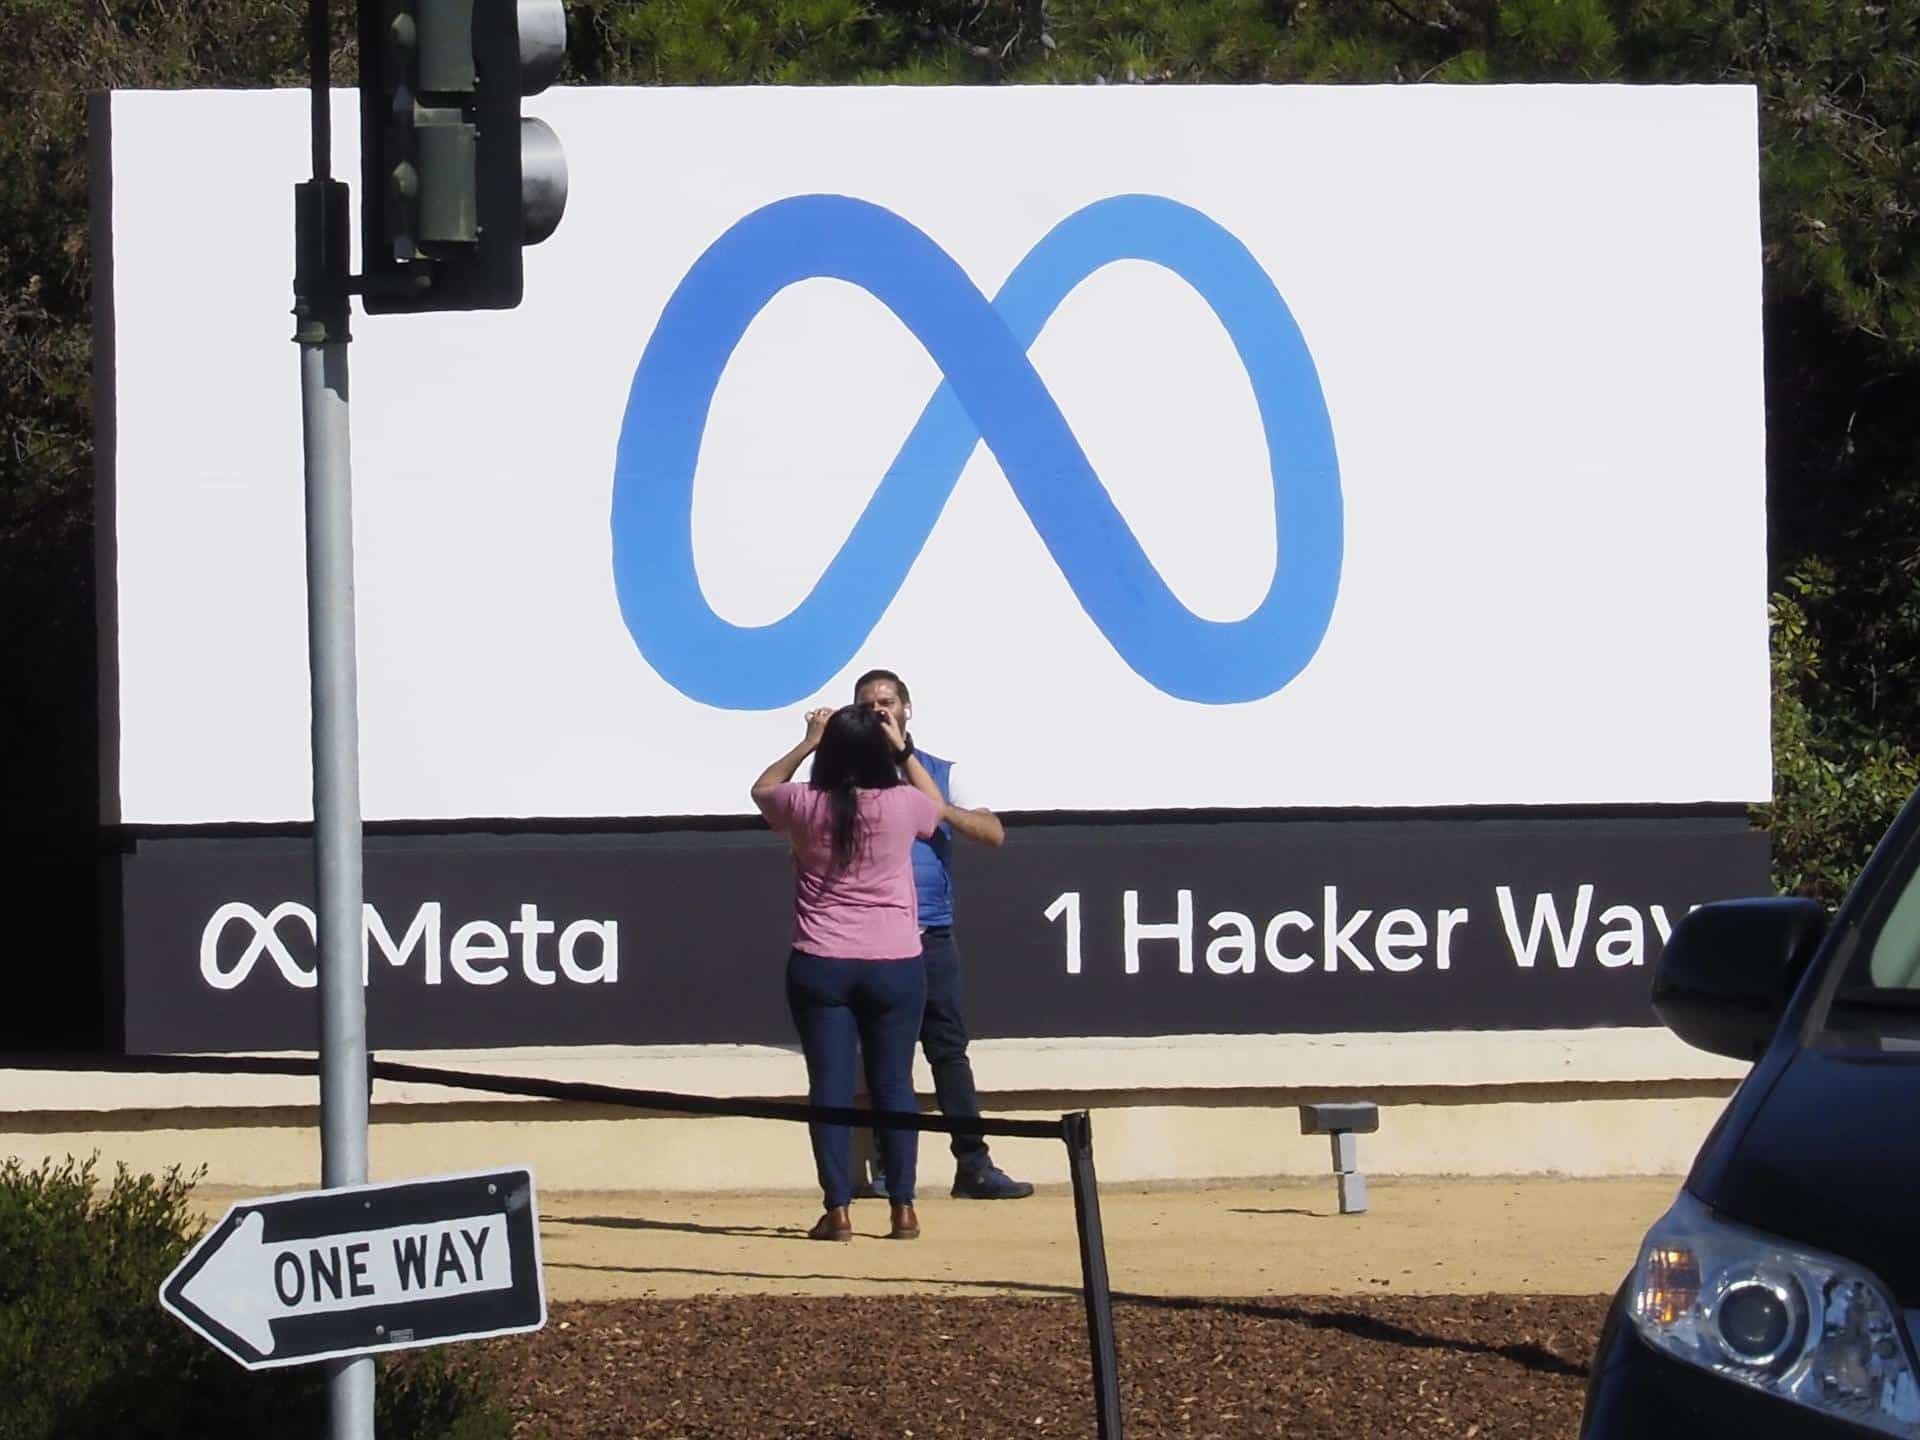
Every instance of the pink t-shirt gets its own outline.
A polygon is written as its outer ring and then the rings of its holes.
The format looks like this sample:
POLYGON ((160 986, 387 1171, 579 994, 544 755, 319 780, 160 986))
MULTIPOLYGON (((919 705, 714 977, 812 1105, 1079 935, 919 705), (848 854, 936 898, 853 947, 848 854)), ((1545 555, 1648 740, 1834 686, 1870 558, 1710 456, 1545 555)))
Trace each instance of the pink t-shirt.
POLYGON ((910 856, 915 837, 931 837, 939 823, 940 807, 910 784, 860 792, 860 850, 846 868, 832 869, 832 818, 827 795, 801 782, 778 785, 760 806, 771 827, 788 837, 795 856, 795 913, 792 947, 820 957, 876 960, 917 958, 921 948, 910 856))

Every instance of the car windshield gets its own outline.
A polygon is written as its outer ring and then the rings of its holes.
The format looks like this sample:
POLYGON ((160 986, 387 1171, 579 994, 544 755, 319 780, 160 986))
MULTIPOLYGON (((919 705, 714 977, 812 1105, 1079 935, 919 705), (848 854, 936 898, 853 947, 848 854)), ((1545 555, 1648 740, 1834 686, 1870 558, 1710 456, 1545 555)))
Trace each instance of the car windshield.
POLYGON ((1882 1039, 1887 1049, 1920 1049, 1920 844, 1910 844, 1894 879, 1863 916, 1861 941, 1848 956, 1845 973, 1833 991, 1823 1028, 1858 1040, 1864 1032, 1882 1039))

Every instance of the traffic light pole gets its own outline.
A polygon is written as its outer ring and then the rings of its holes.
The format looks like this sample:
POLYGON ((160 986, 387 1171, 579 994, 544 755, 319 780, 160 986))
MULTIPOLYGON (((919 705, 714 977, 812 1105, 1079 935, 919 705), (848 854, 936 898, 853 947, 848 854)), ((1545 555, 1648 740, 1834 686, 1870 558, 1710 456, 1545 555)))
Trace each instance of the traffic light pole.
MULTIPOLYGON (((328 1188, 364 1183, 367 1177, 368 1081, 362 949, 362 826, 359 795, 348 370, 350 257, 347 185, 331 180, 330 53, 327 0, 309 0, 313 179, 296 187, 295 341, 299 344, 303 423, 318 974, 322 1185, 328 1188)), ((365 1357, 327 1362, 328 1440, 374 1440, 375 1361, 365 1357)))

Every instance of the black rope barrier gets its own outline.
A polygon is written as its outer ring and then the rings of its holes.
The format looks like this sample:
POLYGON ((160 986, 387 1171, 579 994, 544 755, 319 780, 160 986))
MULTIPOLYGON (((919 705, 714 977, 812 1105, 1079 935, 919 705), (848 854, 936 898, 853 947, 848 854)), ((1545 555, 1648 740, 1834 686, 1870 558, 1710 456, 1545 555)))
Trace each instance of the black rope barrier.
POLYGON ((1064 1120, 951 1119, 940 1115, 812 1105, 808 1103, 754 1099, 735 1099, 646 1090, 592 1083, 455 1071, 385 1061, 369 1057, 370 1078, 402 1083, 417 1083, 662 1112, 953 1133, 1065 1140, 1064 1120))
POLYGON ((0 1071, 66 1071, 96 1073, 152 1074, 255 1074, 318 1077, 318 1058, 299 1056, 211 1055, 132 1055, 61 1052, 32 1052, 11 1054, 0 1052, 0 1071))
MULTIPOLYGON (((1092 1150, 1091 1118, 1087 1111, 1068 1112, 1056 1120, 954 1119, 939 1115, 811 1105, 804 1102, 712 1097, 582 1082, 442 1069, 381 1060, 369 1055, 369 1081, 382 1080, 665 1113, 1058 1140, 1067 1148, 1082 1269, 1099 1440, 1123 1440, 1112 1300, 1092 1150)), ((79 1055, 61 1054, 0 1055, 0 1069, 139 1074, 216 1074, 318 1077, 318 1059, 300 1056, 79 1055)))

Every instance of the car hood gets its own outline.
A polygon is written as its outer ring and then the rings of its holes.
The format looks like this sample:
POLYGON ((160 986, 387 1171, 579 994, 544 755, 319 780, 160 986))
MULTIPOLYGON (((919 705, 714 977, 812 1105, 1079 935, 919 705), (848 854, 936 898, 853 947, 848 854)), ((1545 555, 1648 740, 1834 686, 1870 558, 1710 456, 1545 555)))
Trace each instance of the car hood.
POLYGON ((1730 1220, 1852 1260, 1874 1272, 1904 1307, 1920 1304, 1920 1177, 1920 1054, 1804 1049, 1788 1064, 1742 1131, 1719 1135, 1707 1164, 1697 1169, 1689 1185, 1699 1199, 1730 1220))

